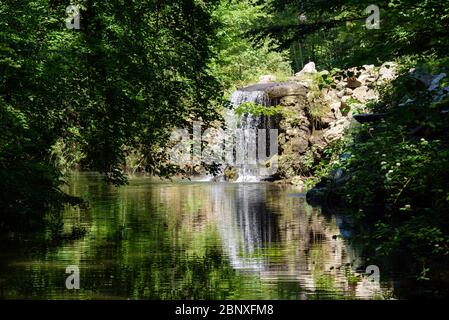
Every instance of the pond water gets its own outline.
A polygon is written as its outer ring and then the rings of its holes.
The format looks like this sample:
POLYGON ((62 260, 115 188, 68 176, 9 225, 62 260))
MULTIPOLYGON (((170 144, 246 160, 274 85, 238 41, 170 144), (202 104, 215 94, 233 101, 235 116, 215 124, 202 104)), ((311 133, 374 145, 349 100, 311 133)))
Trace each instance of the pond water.
POLYGON ((2 245, 0 256, 0 298, 65 299, 355 299, 377 299, 394 297, 391 283, 387 281, 373 282, 353 268, 364 264, 357 252, 341 237, 340 222, 335 216, 326 216, 306 203, 304 195, 289 187, 268 183, 155 182, 147 178, 133 178, 128 186, 117 188, 105 184, 99 175, 91 173, 78 173, 72 177, 69 189, 72 194, 81 196, 90 201, 90 210, 67 209, 64 216, 64 229, 67 233, 75 226, 80 226, 88 232, 79 240, 66 240, 52 246, 26 241, 17 246, 2 245), (79 290, 67 290, 66 285, 66 266, 79 266, 80 286, 79 290))

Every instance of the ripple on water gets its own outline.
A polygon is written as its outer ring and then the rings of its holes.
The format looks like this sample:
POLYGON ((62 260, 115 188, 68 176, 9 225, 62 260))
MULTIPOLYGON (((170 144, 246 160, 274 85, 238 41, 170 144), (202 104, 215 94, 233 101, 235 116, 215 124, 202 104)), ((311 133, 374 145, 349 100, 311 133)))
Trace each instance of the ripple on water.
POLYGON ((0 294, 2 298, 115 299, 308 299, 391 298, 391 283, 373 284, 346 264, 352 263, 354 267, 363 264, 356 250, 341 238, 336 218, 322 215, 319 209, 308 206, 303 194, 296 194, 289 187, 266 183, 252 183, 248 184, 191 182, 187 183, 160 183, 140 178, 121 188, 107 186, 97 174, 78 174, 71 179, 70 192, 89 199, 91 210, 87 213, 68 208, 65 213, 65 226, 69 231, 72 225, 81 225, 87 229, 87 235, 80 240, 67 241, 55 246, 33 246, 33 240, 18 247, 8 247, 0 252, 0 294), (65 268, 69 265, 79 265, 81 289, 75 292, 65 289, 65 268))

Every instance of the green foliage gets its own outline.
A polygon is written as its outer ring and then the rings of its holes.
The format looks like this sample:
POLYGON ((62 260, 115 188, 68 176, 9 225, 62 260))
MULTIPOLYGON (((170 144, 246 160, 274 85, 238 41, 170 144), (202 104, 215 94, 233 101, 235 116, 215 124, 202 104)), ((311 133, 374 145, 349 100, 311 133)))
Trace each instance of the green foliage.
POLYGON ((2 209, 0 217, 0 230, 29 229, 42 228, 47 211, 50 215, 56 215, 62 207, 62 203, 69 203, 73 205, 78 205, 82 203, 80 199, 66 195, 58 188, 62 182, 59 170, 46 161, 46 157, 40 148, 40 137, 35 131, 31 130, 26 118, 23 113, 5 104, 3 100, 0 100, 0 121, 3 131, 0 141, 0 177, 1 181, 0 188, 0 205, 2 209))
POLYGON ((334 166, 339 163, 341 155, 344 149, 344 142, 341 138, 330 143, 324 148, 319 164, 314 167, 315 176, 320 177, 328 176, 333 172, 331 172, 334 166))
POLYGON ((355 286, 360 280, 360 275, 355 274, 351 269, 351 267, 349 266, 344 266, 344 273, 346 277, 348 280, 348 284, 352 286, 355 286))
POLYGON ((58 139, 51 147, 50 158, 55 166, 59 169, 61 173, 65 176, 72 170, 76 169, 79 164, 85 159, 85 155, 80 149, 80 145, 76 142, 81 138, 77 127, 68 128, 65 136, 58 139))
POLYGON ((184 126, 195 118, 207 123, 218 118, 216 99, 221 95, 219 84, 208 68, 217 27, 211 15, 218 1, 198 1, 194 0, 158 2, 152 1, 118 1, 97 2, 90 0, 75 1, 81 8, 81 30, 67 30, 65 9, 71 1, 19 0, 0 2, 0 118, 3 134, 0 143, 0 173, 2 180, 0 196, 2 208, 1 227, 8 228, 16 221, 18 225, 41 223, 47 210, 56 213, 63 202, 70 199, 60 191, 63 173, 77 165, 104 173, 107 180, 116 184, 126 183, 125 168, 127 156, 136 150, 145 155, 142 166, 149 172, 168 175, 174 172, 171 167, 166 167, 165 156, 158 152, 168 139, 171 128, 184 126))
POLYGON ((257 116, 261 115, 268 116, 273 116, 279 114, 283 112, 283 107, 281 106, 269 106, 259 105, 255 103, 250 102, 246 102, 241 104, 235 109, 235 113, 240 117, 243 115, 248 114, 257 116))
POLYGON ((211 64, 211 69, 225 88, 231 91, 237 87, 246 85, 250 83, 258 82, 260 75, 273 74, 281 81, 292 74, 287 50, 279 50, 277 42, 267 35, 256 42, 254 35, 248 33, 259 25, 264 24, 270 17, 269 9, 270 1, 243 0, 222 0, 217 8, 212 14, 220 26, 217 35, 218 39, 214 46, 215 56, 211 64))
POLYGON ((428 53, 433 52, 441 56, 447 54, 449 47, 447 28, 449 23, 449 8, 447 1, 433 0, 382 0, 374 3, 368 0, 323 1, 319 0, 275 0, 273 4, 275 12, 269 26, 262 28, 268 34, 279 40, 283 47, 291 49, 292 59, 295 63, 295 69, 299 70, 307 61, 315 61, 319 67, 330 69, 336 67, 346 68, 366 64, 376 64, 382 61, 389 61, 403 55, 428 53), (380 29, 366 29, 366 19, 371 15, 364 10, 373 3, 380 8, 380 29), (307 19, 301 22, 298 18, 302 13, 307 19))
POLYGON ((330 87, 333 82, 332 76, 327 72, 320 72, 305 77, 306 82, 308 80, 309 85, 308 89, 309 89, 307 96, 308 100, 308 104, 307 109, 310 116, 313 121, 313 129, 320 127, 321 119, 329 112, 329 103, 325 100, 323 95, 322 90, 330 87))
POLYGON ((336 162, 329 162, 329 168, 321 174, 328 176, 331 170, 342 169, 351 177, 337 191, 348 205, 357 224, 359 237, 373 257, 384 256, 405 256, 413 262, 408 265, 418 274, 418 279, 436 278, 449 259, 449 190, 447 182, 449 178, 449 140, 447 134, 449 129, 448 100, 433 102, 434 93, 430 92, 407 72, 403 74, 387 88, 380 104, 370 106, 373 111, 389 111, 388 118, 377 124, 364 124, 351 130, 351 135, 347 136, 342 152, 351 155, 336 162), (409 100, 408 104, 401 106, 396 105, 405 99, 409 100))
MULTIPOLYGON (((364 106, 352 99, 346 104, 353 109, 356 104, 361 112, 388 113, 387 119, 379 123, 361 125, 351 130, 336 153, 331 151, 315 169, 318 176, 332 176, 336 169, 342 169, 348 177, 336 190, 346 202, 357 227, 357 233, 373 258, 383 255, 404 257, 419 279, 447 278, 447 272, 440 276, 447 266, 449 254, 448 195, 448 114, 449 104, 447 98, 437 102, 432 101, 438 92, 428 92, 426 86, 419 78, 419 74, 429 74, 448 73, 449 27, 449 8, 447 1, 387 0, 374 3, 380 8, 380 29, 368 29, 365 25, 368 15, 364 10, 373 3, 369 1, 357 1, 277 0, 273 3, 274 13, 270 25, 262 28, 266 33, 279 40, 282 48, 289 48, 295 69, 299 70, 308 61, 315 61, 318 67, 325 69, 354 67, 366 64, 378 65, 385 61, 398 61, 400 74, 397 80, 380 88, 382 99, 377 103, 372 103, 364 106), (346 155, 339 160, 334 157, 339 153, 346 155), (408 71, 412 68, 417 69, 413 76, 408 71), (302 14, 306 19, 298 19, 302 14)), ((313 87, 311 97, 311 113, 319 117, 320 109, 312 109, 319 104, 319 87, 313 87)), ((357 77, 357 73, 351 74, 341 74, 344 78, 357 77)), ((446 86, 448 81, 446 76, 440 87, 446 86)))

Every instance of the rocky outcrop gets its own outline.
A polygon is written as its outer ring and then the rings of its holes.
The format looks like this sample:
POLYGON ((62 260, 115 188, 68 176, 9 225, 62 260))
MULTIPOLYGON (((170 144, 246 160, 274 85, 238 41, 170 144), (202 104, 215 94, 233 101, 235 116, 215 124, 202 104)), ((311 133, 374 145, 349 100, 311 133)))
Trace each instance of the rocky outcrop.
POLYGON ((396 65, 392 63, 386 63, 377 68, 373 65, 366 65, 361 67, 344 70, 331 75, 326 71, 317 72, 314 62, 311 62, 286 82, 278 83, 270 81, 274 77, 264 76, 260 84, 238 89, 242 91, 264 91, 268 96, 272 106, 282 106, 282 115, 278 126, 279 130, 278 178, 291 180, 297 185, 304 185, 299 180, 303 177, 310 176, 314 165, 320 161, 323 151, 329 144, 342 138, 345 131, 351 124, 356 123, 352 116, 354 112, 363 113, 365 104, 370 101, 378 99, 379 95, 376 89, 379 85, 396 78, 396 65))
POLYGON ((260 83, 243 88, 239 88, 239 91, 258 92, 262 91, 268 94, 269 98, 273 101, 284 97, 293 96, 305 96, 307 92, 307 88, 303 85, 297 82, 291 81, 289 82, 276 82, 274 83, 270 82, 264 83, 260 83))
POLYGON ((295 77, 300 78, 304 76, 317 73, 316 67, 314 62, 308 62, 301 71, 295 74, 295 77))

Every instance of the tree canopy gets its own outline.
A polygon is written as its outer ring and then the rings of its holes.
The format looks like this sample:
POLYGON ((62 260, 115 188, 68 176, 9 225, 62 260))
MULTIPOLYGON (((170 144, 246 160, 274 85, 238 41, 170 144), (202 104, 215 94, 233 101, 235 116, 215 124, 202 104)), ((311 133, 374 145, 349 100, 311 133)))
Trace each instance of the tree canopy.
POLYGON ((158 153, 159 147, 166 140, 171 128, 185 124, 190 120, 200 118, 207 123, 217 117, 212 101, 221 95, 219 84, 211 74, 208 63, 213 53, 211 47, 216 35, 216 24, 211 13, 218 1, 112 1, 102 2, 87 0, 73 2, 80 7, 80 29, 68 29, 66 25, 68 1, 20 0, 0 3, 0 102, 3 133, 0 146, 0 161, 2 221, 8 220, 18 211, 26 217, 28 210, 41 215, 43 208, 58 203, 54 195, 62 195, 59 189, 61 172, 54 160, 59 154, 70 155, 65 161, 81 163, 83 167, 105 173, 109 181, 119 184, 124 182, 123 166, 130 149, 139 149, 144 154, 147 171, 163 174, 158 153))
POLYGON ((434 53, 440 55, 447 53, 448 47, 449 10, 448 1, 428 0, 386 0, 378 1, 374 4, 379 8, 380 28, 376 29, 366 28, 366 20, 372 15, 372 10, 365 11, 374 3, 370 1, 340 0, 336 1, 314 0, 275 0, 273 6, 275 14, 268 27, 264 27, 265 32, 280 40, 283 46, 292 49, 293 58, 301 61, 307 59, 317 62, 322 68, 346 67, 388 61, 403 55, 416 54, 427 54, 434 53), (303 14, 304 20, 299 19, 303 14))

